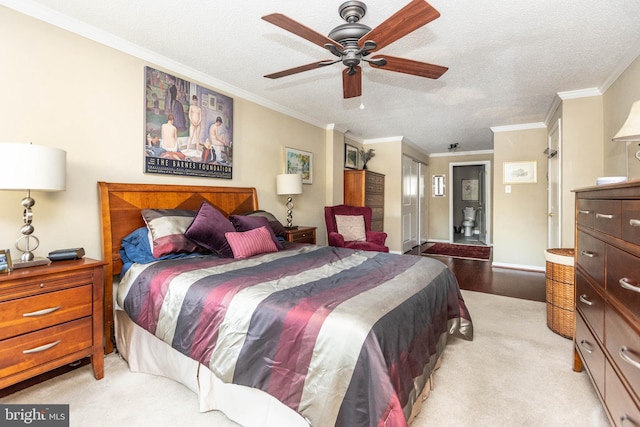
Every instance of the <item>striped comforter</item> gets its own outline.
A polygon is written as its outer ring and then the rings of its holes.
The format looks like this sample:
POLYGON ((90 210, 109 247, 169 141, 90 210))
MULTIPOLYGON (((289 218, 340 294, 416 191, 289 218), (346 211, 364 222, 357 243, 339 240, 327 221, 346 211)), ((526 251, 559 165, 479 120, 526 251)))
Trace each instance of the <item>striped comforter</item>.
POLYGON ((447 333, 458 333, 472 339, 472 324, 454 276, 441 262, 425 257, 359 251, 325 246, 293 245, 290 249, 240 260, 226 259, 209 256, 133 265, 122 279, 118 291, 118 303, 136 323, 179 351, 209 367, 221 380, 260 389, 272 395, 308 419, 313 426, 364 426, 383 425, 404 426, 413 406, 445 345, 447 333))

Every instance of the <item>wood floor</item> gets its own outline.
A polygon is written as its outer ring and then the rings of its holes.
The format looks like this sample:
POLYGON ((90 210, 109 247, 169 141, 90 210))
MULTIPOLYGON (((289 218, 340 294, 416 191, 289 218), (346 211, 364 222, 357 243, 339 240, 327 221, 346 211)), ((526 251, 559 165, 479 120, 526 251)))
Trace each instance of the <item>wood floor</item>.
MULTIPOLYGON (((433 256, 433 258, 445 263, 455 274, 461 289, 536 301, 545 302, 545 278, 544 273, 497 268, 492 268, 490 262, 469 260, 438 256, 433 256)), ((76 368, 69 366, 65 366, 10 387, 0 390, 0 398, 76 368)), ((87 358, 81 361, 81 365, 89 364, 89 359, 87 358)))
MULTIPOLYGON (((535 301, 544 302, 546 297, 545 276, 544 272, 538 272, 492 267, 490 261, 479 261, 440 256, 429 256, 446 264, 455 274, 461 289, 511 297, 535 301)), ((417 254, 421 248, 416 248, 408 253, 417 254)))

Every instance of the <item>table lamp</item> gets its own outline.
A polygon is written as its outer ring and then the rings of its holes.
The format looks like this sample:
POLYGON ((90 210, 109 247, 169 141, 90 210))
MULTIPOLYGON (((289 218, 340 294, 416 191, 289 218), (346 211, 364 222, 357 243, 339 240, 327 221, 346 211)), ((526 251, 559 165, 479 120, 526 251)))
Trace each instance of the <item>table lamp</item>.
MULTIPOLYGON (((631 110, 625 122, 622 127, 613 138, 612 141, 617 142, 627 142, 640 141, 640 101, 637 101, 632 104, 631 110)), ((628 150, 625 144, 625 155, 627 175, 628 178, 628 150)), ((634 156, 640 161, 640 150, 634 156)))
POLYGON ((45 264, 49 262, 46 258, 36 258, 32 252, 39 246, 39 239, 33 234, 34 228, 32 224, 33 216, 32 208, 36 202, 31 196, 31 191, 43 191, 48 192, 65 190, 66 178, 66 151, 58 149, 29 143, 0 142, 0 190, 20 190, 28 192, 26 197, 22 199, 21 204, 24 209, 23 214, 24 223, 21 229, 22 235, 16 241, 15 246, 22 254, 19 259, 13 259, 13 269, 45 264))
POLYGON ((287 208, 287 224, 286 229, 297 229, 297 226, 292 226, 292 212, 293 208, 292 195, 301 194, 302 192, 302 174, 278 174, 276 182, 276 190, 278 195, 288 195, 286 206, 287 208))

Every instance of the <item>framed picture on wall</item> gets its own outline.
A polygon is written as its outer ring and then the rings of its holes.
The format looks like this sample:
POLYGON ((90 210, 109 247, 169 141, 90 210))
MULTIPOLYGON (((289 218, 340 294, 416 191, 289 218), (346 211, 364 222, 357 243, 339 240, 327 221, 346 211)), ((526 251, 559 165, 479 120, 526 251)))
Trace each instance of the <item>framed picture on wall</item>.
POLYGON ((291 174, 301 174, 303 184, 312 184, 313 171, 313 167, 312 163, 313 159, 313 153, 292 148, 285 147, 284 152, 284 173, 291 174))
POLYGON ((522 162, 507 162, 503 163, 503 170, 504 174, 503 179, 503 184, 537 183, 537 161, 524 161, 522 162))
POLYGON ((462 201, 478 201, 478 179, 462 179, 462 201))
POLYGON ((358 160, 359 150, 355 147, 349 144, 345 144, 345 160, 344 167, 351 169, 357 169, 358 165, 358 160))

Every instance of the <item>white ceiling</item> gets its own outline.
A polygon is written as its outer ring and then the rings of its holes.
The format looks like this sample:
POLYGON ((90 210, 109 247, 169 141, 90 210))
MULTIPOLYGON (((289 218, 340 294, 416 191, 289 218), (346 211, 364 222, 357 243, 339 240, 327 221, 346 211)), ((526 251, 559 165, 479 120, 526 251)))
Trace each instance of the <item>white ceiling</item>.
MULTIPOLYGON (((233 1, 183 0, 130 1, 126 0, 0 0, 0 3, 89 37, 118 47, 135 45, 138 51, 149 51, 196 71, 218 86, 213 88, 249 99, 322 126, 332 124, 361 140, 400 137, 430 153, 446 152, 449 144, 459 143, 459 151, 487 150, 493 147, 491 127, 543 122, 557 93, 590 89, 603 91, 640 53, 640 2, 633 0, 430 0, 442 16, 378 52, 446 66, 450 69, 437 81, 363 66, 363 97, 344 101, 342 95, 342 65, 338 64, 275 80, 266 79, 262 75, 334 57, 320 47, 260 19, 264 15, 278 11, 324 35, 343 22, 337 11, 342 0, 315 2, 295 0, 237 0, 233 1)), ((361 22, 373 28, 407 4, 409 0, 365 0, 368 10, 361 22)))

